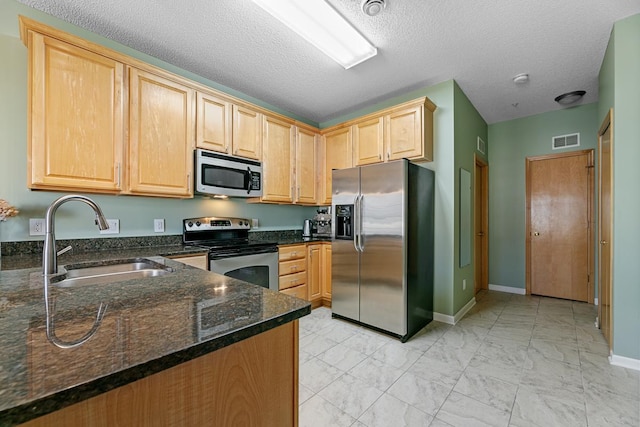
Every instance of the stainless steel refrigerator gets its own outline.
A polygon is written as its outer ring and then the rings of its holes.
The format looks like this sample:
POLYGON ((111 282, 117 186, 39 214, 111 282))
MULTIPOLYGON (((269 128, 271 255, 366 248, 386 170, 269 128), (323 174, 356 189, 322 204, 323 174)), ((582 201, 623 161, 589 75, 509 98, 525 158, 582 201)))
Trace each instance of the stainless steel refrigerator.
POLYGON ((332 182, 332 312, 333 316, 354 321, 394 335, 404 342, 433 319, 434 172, 404 160, 333 171, 332 182))

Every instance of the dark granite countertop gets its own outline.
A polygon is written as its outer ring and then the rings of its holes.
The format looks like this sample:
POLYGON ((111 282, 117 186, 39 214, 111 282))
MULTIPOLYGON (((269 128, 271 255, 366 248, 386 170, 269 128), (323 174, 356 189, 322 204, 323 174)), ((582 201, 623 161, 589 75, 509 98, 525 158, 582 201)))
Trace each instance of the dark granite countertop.
MULTIPOLYGON (((67 288, 51 287, 49 292, 50 320, 54 320, 54 333, 58 340, 68 342, 79 339, 90 331, 101 303, 106 305, 106 312, 94 335, 85 343, 70 349, 60 349, 47 337, 45 300, 41 267, 0 271, 0 410, 0 425, 18 424, 110 390, 250 337, 301 317, 311 312, 308 302, 224 276, 194 268, 158 255, 180 256, 203 252, 197 247, 175 246, 100 251, 60 256, 59 266, 81 261, 145 257, 174 270, 163 276, 98 285, 87 285, 67 288), (198 307, 214 307, 213 309, 198 322, 198 307)), ((2 258, 3 263, 18 265, 21 254, 2 258)), ((23 256, 33 259, 35 254, 23 256)))

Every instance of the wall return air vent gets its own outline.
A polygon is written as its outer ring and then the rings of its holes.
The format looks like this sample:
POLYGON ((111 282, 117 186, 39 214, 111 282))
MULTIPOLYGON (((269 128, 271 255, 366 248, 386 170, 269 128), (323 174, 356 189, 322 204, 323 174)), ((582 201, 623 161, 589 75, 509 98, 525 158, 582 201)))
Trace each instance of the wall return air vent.
POLYGON ((572 134, 557 136, 552 138, 552 149, 561 149, 574 147, 578 147, 580 144, 580 133, 576 133, 572 134))

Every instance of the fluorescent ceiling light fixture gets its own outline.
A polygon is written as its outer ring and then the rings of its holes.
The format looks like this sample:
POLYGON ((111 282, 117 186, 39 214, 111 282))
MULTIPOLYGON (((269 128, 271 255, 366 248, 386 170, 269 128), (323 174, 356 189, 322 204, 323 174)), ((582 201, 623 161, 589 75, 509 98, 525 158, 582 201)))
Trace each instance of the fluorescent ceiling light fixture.
POLYGON ((348 69, 376 55, 378 49, 371 44, 334 9, 325 0, 253 0, 254 2, 345 68, 348 69))

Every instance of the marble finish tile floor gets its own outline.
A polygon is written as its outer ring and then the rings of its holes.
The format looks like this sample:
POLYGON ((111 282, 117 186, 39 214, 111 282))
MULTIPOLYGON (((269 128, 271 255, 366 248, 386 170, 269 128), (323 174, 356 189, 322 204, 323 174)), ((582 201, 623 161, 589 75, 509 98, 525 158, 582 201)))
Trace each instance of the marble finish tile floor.
POLYGON ((424 426, 447 427, 489 426, 540 427, 599 426, 640 427, 640 372, 610 365, 607 358, 608 348, 600 332, 594 325, 597 310, 593 305, 550 298, 483 291, 476 296, 477 303, 457 325, 453 326, 434 321, 404 344, 396 339, 342 320, 332 319, 330 309, 319 308, 300 320, 299 426, 304 427, 377 427, 424 426))

